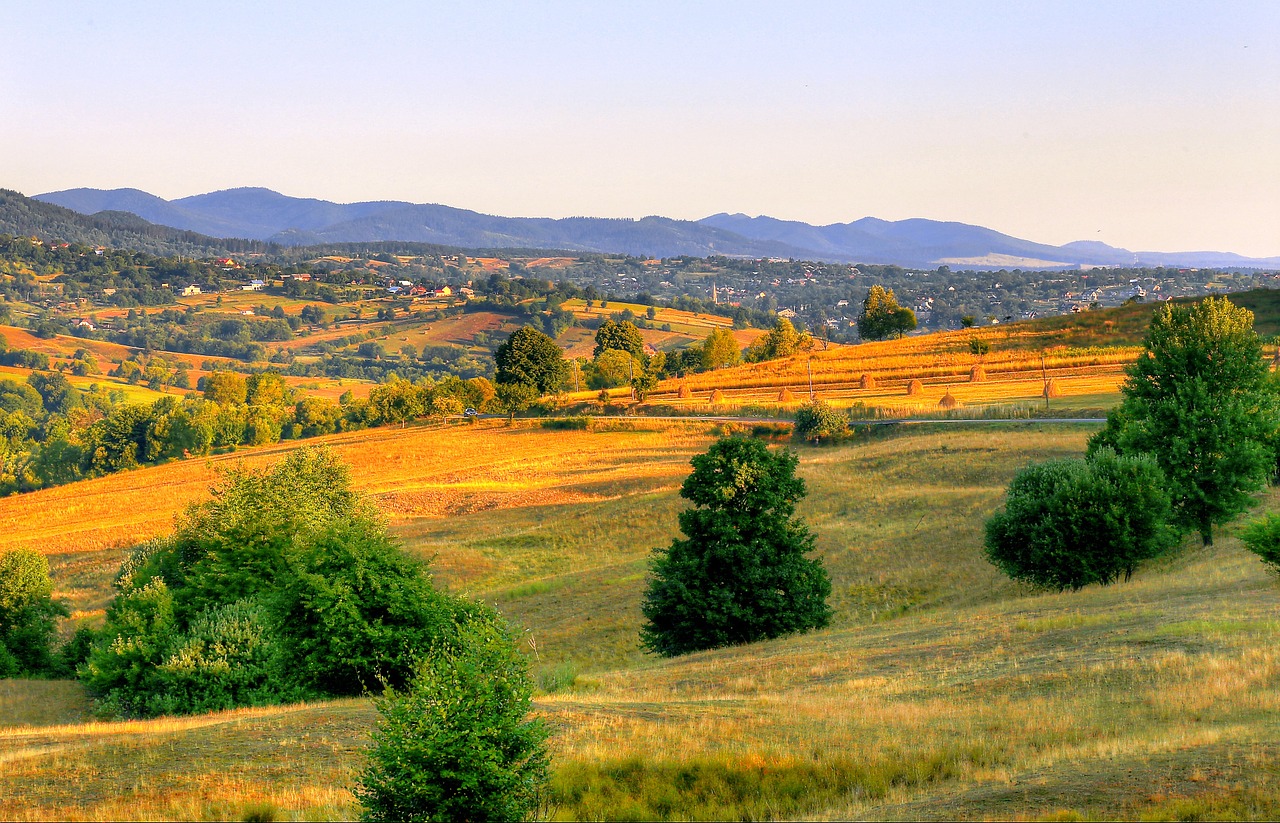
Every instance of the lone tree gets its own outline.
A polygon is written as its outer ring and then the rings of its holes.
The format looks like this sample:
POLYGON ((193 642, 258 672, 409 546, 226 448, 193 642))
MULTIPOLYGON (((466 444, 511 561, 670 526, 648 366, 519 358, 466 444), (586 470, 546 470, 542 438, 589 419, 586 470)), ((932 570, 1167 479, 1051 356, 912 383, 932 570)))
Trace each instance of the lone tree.
POLYGON ((568 376, 568 365, 561 350, 549 336, 527 325, 511 334, 505 342, 500 345, 495 353, 497 384, 519 383, 531 386, 541 395, 555 392, 561 388, 568 376))
POLYGON ((644 342, 638 328, 630 321, 617 322, 611 319, 606 319, 599 328, 595 336, 596 345, 593 351, 593 358, 598 358, 604 351, 613 349, 628 352, 636 359, 644 363, 646 359, 644 351, 644 342))
POLYGON ((986 552, 989 560, 1011 578, 1054 589, 1078 589, 1094 583, 1109 584, 1123 575, 1126 580, 1140 562, 1157 555, 1171 544, 1168 522, 1170 506, 1162 474, 1151 455, 1118 456, 1110 449, 1100 449, 1092 458, 1055 461, 1028 467, 1016 474, 1008 489, 1005 509, 997 513, 986 523, 986 552))
POLYGON ((867 340, 879 340, 894 336, 899 337, 917 327, 917 320, 914 313, 911 309, 899 306, 893 291, 877 284, 870 287, 857 322, 860 336, 867 340))
POLYGON ((813 340, 810 334, 797 331, 789 319, 780 316, 769 331, 755 340, 743 353, 743 359, 749 362, 759 362, 791 356, 799 352, 812 350, 813 340))
POLYGON ((1190 307, 1165 304, 1154 314, 1145 342, 1145 353, 1129 368, 1121 405, 1108 416, 1107 426, 1090 440, 1090 453, 1109 445, 1121 453, 1151 453, 1165 474, 1172 500, 1174 523, 1186 529, 1199 531, 1206 546, 1212 543, 1214 525, 1224 523, 1248 507, 1252 493, 1263 486, 1276 463, 1277 391, 1262 355, 1261 342, 1252 329, 1253 313, 1222 298, 1210 297, 1190 307))
POLYGON ((825 440, 838 439, 848 433, 848 419, 823 401, 813 401, 803 405, 796 411, 793 435, 797 441, 810 441, 817 444, 825 440))
POLYGON ((654 552, 648 589, 641 609, 647 621, 640 631, 644 647, 666 656, 766 639, 825 626, 832 615, 826 601, 832 586, 820 560, 807 557, 815 542, 804 523, 793 516, 796 504, 805 494, 804 481, 794 475, 798 459, 788 451, 773 453, 759 440, 726 437, 692 460, 693 471, 684 482, 680 494, 694 505, 677 516, 684 538, 654 552))
POLYGON ((712 370, 727 366, 732 366, 739 363, 741 356, 736 340, 730 330, 716 327, 708 336, 701 345, 701 364, 703 369, 712 370))

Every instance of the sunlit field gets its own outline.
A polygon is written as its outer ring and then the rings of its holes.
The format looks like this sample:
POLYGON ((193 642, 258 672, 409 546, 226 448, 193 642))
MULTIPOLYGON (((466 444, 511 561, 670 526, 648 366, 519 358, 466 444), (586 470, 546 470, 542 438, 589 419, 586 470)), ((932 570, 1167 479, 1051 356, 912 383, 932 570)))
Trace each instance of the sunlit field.
MULTIPOLYGON (((924 423, 837 447, 798 449, 810 495, 800 506, 833 579, 834 624, 815 634, 662 661, 641 653, 636 638, 647 553, 676 534, 677 486, 715 433, 704 424, 671 426, 638 420, 580 432, 491 425, 376 430, 322 439, 352 465, 356 485, 373 497, 409 550, 432 561, 438 583, 493 603, 526 630, 526 646, 540 690, 536 710, 552 724, 556 770, 549 812, 556 819, 743 818, 1111 818, 1272 817, 1280 808, 1280 748, 1272 732, 1280 698, 1280 586, 1227 530, 1218 542, 1142 568, 1127 584, 1045 595, 1005 581, 981 556, 982 527, 1015 469, 1032 461, 1079 454, 1094 426, 1009 422, 959 428, 924 423)), ((342 819, 357 813, 350 793, 375 714, 365 699, 120 724, 93 722, 75 684, 10 681, 0 687, 0 816, 13 819, 220 818, 270 814, 278 819, 342 819)), ((239 459, 259 466, 285 451, 277 446, 213 459, 169 464, 0 501, 0 522, 16 544, 37 546, 52 557, 59 592, 83 610, 101 607, 123 544, 167 530, 176 510, 202 496, 219 466, 239 459)))

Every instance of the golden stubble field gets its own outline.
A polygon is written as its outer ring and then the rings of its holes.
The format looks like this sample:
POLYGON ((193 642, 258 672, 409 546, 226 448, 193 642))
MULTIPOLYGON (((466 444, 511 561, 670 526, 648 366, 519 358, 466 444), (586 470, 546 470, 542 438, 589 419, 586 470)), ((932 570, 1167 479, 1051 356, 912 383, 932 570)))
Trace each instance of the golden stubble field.
MULTIPOLYGON (((352 465, 357 486, 374 496, 410 551, 433 558, 438 582, 493 602, 527 630, 532 667, 543 688, 536 709, 552 726, 556 768, 554 817, 600 819, 699 818, 1268 818, 1280 810, 1280 748, 1273 731, 1280 700, 1280 586, 1227 530, 1217 543, 1144 568, 1128 583, 1059 594, 1037 593, 1004 581, 981 557, 982 524, 999 503, 1010 475, 1022 464, 1080 453, 1091 427, 1039 424, 919 425, 837 448, 801 449, 801 471, 812 492, 801 507, 832 575, 835 622, 821 633, 663 661, 641 654, 635 643, 647 552, 672 537, 687 460, 712 440, 705 426, 664 427, 643 421, 583 432, 482 426, 370 431, 324 439, 352 465)), ((83 695, 73 683, 0 683, 0 817, 10 819, 231 818, 268 812, 280 819, 343 819, 356 813, 350 793, 375 715, 368 700, 356 700, 127 723, 91 723, 83 695)), ((0 528, 20 545, 41 545, 56 562, 59 588, 88 609, 100 605, 122 542, 163 531, 182 504, 200 497, 217 467, 237 456, 157 467, 0 502, 0 528), (59 529, 81 536, 52 543, 59 529), (97 532, 114 515, 114 533, 97 532), (74 558, 102 566, 92 574, 74 558)), ((279 457, 279 448, 244 453, 250 465, 279 457)))

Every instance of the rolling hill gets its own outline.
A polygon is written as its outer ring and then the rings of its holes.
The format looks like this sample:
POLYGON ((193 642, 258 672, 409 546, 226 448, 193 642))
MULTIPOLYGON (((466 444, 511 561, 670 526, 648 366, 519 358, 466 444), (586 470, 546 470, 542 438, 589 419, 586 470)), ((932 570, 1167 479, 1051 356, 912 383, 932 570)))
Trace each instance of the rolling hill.
MULTIPOLYGON (((326 437, 411 553, 433 560, 436 583, 492 602, 528 631, 530 661, 541 687, 534 709, 553 729, 552 819, 1271 819, 1280 808, 1280 753, 1272 729, 1280 703, 1276 582, 1234 536, 1145 565, 1130 582, 1058 593, 1037 592, 1003 579, 982 555, 982 528, 1014 471, 1028 462, 1080 454, 1093 427, 1031 423, 956 430, 928 427, 830 448, 801 448, 800 474, 811 491, 799 509, 832 576, 834 621, 822 632, 661 660, 642 654, 636 641, 649 550, 672 539, 687 462, 716 436, 709 426, 632 421, 567 432, 496 424, 373 430, 326 437)), ((16 819, 353 819, 359 810, 351 793, 377 715, 368 699, 327 701, 139 721, 93 721, 82 687, 69 681, 1 681, 0 686, 0 816, 16 819)), ((296 446, 287 444, 149 468, 0 500, 9 545, 35 547, 51 559, 57 591, 84 621, 100 616, 126 545, 166 531, 187 502, 202 498, 221 467, 265 465, 296 446)), ((1274 490, 1261 503, 1275 509, 1274 490)))

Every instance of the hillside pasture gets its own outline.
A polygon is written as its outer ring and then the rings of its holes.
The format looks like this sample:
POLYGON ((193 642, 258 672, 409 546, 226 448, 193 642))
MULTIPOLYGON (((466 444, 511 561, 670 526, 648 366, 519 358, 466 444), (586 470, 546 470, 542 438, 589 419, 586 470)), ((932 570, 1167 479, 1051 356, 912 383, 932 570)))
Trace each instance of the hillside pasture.
MULTIPOLYGON (((1280 749, 1272 733, 1280 699, 1280 586, 1227 530, 1212 548, 1187 545, 1180 555, 1145 566, 1127 583, 1047 595, 1004 580, 981 557, 981 530, 1014 470, 1028 462, 1079 454, 1093 426, 1005 423, 959 429, 926 424, 833 448, 798 450, 810 495, 800 506, 833 579, 834 624, 810 635, 662 660, 640 654, 636 640, 647 550, 673 536, 677 486, 714 431, 642 422, 575 431, 476 426, 365 432, 327 438, 414 553, 435 558, 436 580, 494 603, 526 629, 528 651, 542 690, 535 708, 553 727, 553 819, 705 819, 1270 818, 1280 811, 1280 749)), ((374 718, 369 701, 352 700, 123 723, 85 722, 83 698, 72 684, 14 681, 0 689, 0 815, 7 819, 220 818, 270 814, 279 819, 348 819, 357 812, 350 792, 374 718), (48 702, 44 716, 27 707, 48 702)), ((211 478, 215 461, 192 461, 127 473, 138 492, 87 483, 62 518, 88 536, 101 497, 150 512, 134 529, 158 528, 211 478)), ((6 530, 37 546, 35 507, 24 516, 0 499, 6 530)), ((253 466, 278 457, 282 447, 244 453, 253 466)), ((67 565, 54 564, 60 591, 66 591, 67 565)), ((58 500, 41 491, 43 508, 54 511, 58 500)), ((1274 510, 1280 500, 1270 491, 1261 506, 1274 510)))
MULTIPOLYGON (((123 361, 139 353, 140 349, 115 343, 59 334, 51 338, 36 337, 29 330, 12 326, 0 326, 0 336, 4 337, 10 349, 26 349, 46 354, 57 363, 69 362, 77 350, 85 349, 96 359, 104 374, 92 377, 105 379, 105 373, 123 361)), ((240 361, 225 357, 164 351, 158 355, 171 363, 183 362, 188 365, 193 381, 206 373, 202 368, 205 363, 244 365, 240 361)))
POLYGON ((593 319, 602 321, 617 313, 628 309, 638 318, 646 318, 649 309, 654 308, 655 316, 649 321, 657 326, 670 325, 672 331, 703 339, 715 328, 732 328, 733 322, 731 318, 719 315, 683 311, 670 308, 654 307, 648 305, 611 300, 605 305, 596 300, 592 307, 588 307, 584 299, 574 298, 563 301, 561 308, 573 312, 576 318, 587 320, 593 319))

